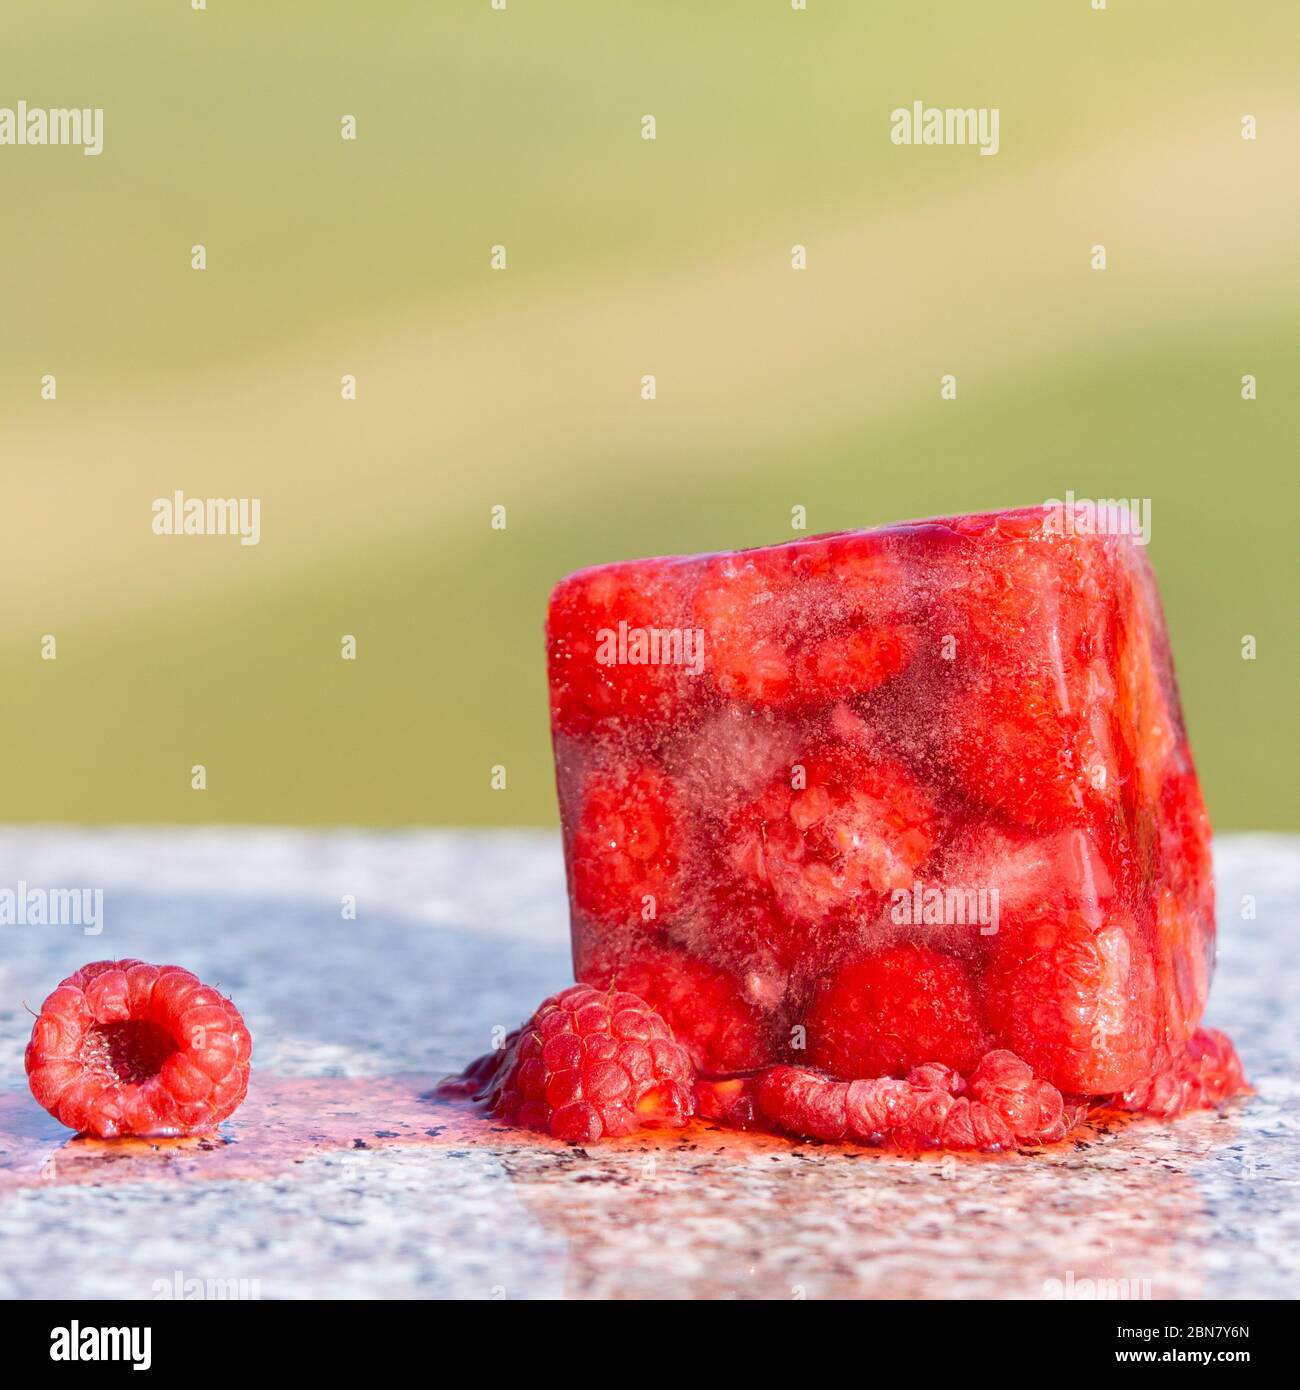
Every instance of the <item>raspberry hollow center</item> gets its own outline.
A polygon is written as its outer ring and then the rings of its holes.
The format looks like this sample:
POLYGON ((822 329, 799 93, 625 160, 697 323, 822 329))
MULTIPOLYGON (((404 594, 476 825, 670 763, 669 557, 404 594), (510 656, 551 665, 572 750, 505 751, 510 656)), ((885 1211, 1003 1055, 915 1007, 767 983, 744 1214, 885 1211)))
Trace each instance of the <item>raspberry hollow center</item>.
POLYGON ((133 1085, 145 1082, 157 1075, 166 1061, 177 1049, 176 1041, 157 1024, 146 1020, 132 1020, 94 1026, 86 1035, 81 1050, 81 1062, 89 1071, 104 1075, 117 1083, 133 1085))

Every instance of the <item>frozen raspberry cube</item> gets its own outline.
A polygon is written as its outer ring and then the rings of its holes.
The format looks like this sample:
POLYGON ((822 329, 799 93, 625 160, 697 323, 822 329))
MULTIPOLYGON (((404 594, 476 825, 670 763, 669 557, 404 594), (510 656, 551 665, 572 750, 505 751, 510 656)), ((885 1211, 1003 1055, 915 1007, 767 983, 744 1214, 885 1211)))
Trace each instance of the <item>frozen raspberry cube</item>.
POLYGON ((969 1068, 987 1049, 1007 1048, 1063 1093, 1098 1096, 1130 1091, 1168 1066, 1192 1036, 1206 1003, 1215 931, 1208 823, 1185 733, 1155 581, 1143 547, 1127 534, 1092 534, 1056 509, 1028 509, 818 537, 752 551, 618 563, 573 574, 555 588, 548 619, 551 711, 578 980, 634 990, 658 1007, 704 1074, 723 1075, 784 1062, 842 1078, 901 1077, 926 1063, 969 1068))

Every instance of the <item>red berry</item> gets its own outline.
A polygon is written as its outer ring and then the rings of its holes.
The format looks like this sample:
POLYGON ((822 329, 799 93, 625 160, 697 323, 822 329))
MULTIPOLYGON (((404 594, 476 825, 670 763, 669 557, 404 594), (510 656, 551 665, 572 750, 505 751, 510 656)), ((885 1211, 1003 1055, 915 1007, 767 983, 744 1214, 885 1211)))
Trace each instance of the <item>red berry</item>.
POLYGON ((971 1074, 968 1085, 971 1096, 997 1114, 1019 1141, 1028 1142, 1049 1142, 1065 1133, 1060 1129, 1065 1113, 1064 1101, 1059 1091, 1047 1082, 1035 1076, 1031 1067, 1012 1052, 996 1049, 986 1054, 971 1074))
POLYGON ((574 833, 570 862, 574 899, 580 911, 602 925, 653 925, 674 912, 678 905, 678 817, 673 786, 665 774, 652 765, 634 763, 592 773, 584 783, 579 821, 574 833))
POLYGON ((704 572, 694 602, 695 617, 706 634, 709 668, 724 695, 756 705, 785 705, 834 700, 867 693, 906 668, 912 659, 914 642, 907 628, 890 619, 902 593, 901 574, 876 537, 834 536, 716 557, 704 572))
POLYGON ((1105 723, 1064 710, 1059 689, 1051 674, 1027 671, 1015 676, 1000 671, 982 675, 962 689, 951 712, 947 758, 969 795, 1018 824, 1040 828, 1080 820, 1118 779, 1105 723))
POLYGON ((697 1077, 694 1088, 696 1100, 697 1115, 700 1119, 714 1121, 726 1127, 747 1130, 755 1128, 760 1120, 756 1096, 757 1078, 753 1075, 725 1078, 697 1077))
POLYGON ((997 890, 999 914, 1021 912, 1049 902, 1091 908, 1115 895, 1115 882, 1105 850, 1096 835, 1087 827, 1073 827, 1038 835, 1019 829, 1002 829, 980 822, 950 850, 943 878, 948 883, 997 890))
POLYGON ((1149 1074, 1160 1059, 1156 1029, 1157 997, 1152 958, 1133 921, 1128 916, 1085 914, 1074 910, 1046 908, 1003 923, 991 949, 985 973, 985 1003, 989 1024, 1000 1042, 1028 1062, 1038 1074, 1063 1091, 1085 1096, 1118 1092, 1149 1074))
POLYGON ((880 1144, 908 1121, 917 1102, 917 1091, 905 1081, 891 1077, 858 1078, 846 1084, 846 1110, 850 1132, 855 1139, 867 1144, 880 1144))
POLYGON ((791 928, 797 950, 805 929, 841 919, 873 919, 890 890, 910 887, 934 840, 934 812, 929 799, 900 763, 845 744, 833 743, 812 752, 771 782, 760 797, 733 816, 727 832, 731 863, 750 883, 768 892, 791 928))
POLYGON ((982 1102, 964 1096, 955 1099, 945 1115, 940 1145, 945 1149, 972 1150, 983 1152, 1005 1151, 1017 1146, 1013 1132, 999 1113, 982 1102))
POLYGON ((760 1113, 777 1127, 789 1133, 836 1142, 844 1138, 848 1130, 847 1087, 816 1072, 789 1066, 774 1066, 766 1069, 758 1079, 757 1100, 760 1113))
POLYGON ((1091 809, 1118 794, 1120 778, 1111 732, 1115 693, 1105 649, 1107 616, 1114 608, 1109 561, 1098 547, 1070 538, 1049 538, 996 527, 973 539, 954 568, 949 595, 951 635, 956 639, 954 672, 959 681, 949 708, 945 759, 969 796, 1018 824, 1034 828, 1082 820, 1091 809))
POLYGON ((676 1040, 687 1050, 695 1066, 703 1073, 717 1075, 752 1070, 767 1063, 774 1054, 773 1026, 759 1009, 745 1000, 737 977, 700 959, 668 947, 642 946, 622 958, 605 951, 579 962, 579 977, 595 987, 623 989, 641 997, 667 1021, 676 1040))
POLYGON ((26 1069, 32 1094, 41 1105, 69 1128, 100 1137, 182 1135, 210 1130, 234 1112, 247 1094, 252 1040, 234 1004, 184 969, 128 960, 92 962, 63 981, 45 1001, 26 1050, 26 1069))
POLYGON ((902 943, 845 964, 818 989, 805 1018, 810 1062, 845 1079, 905 1075, 912 1067, 935 1061, 961 1071, 972 1065, 988 1046, 972 979, 965 965, 955 958, 912 943, 902 943))
POLYGON ((1116 642, 1117 722, 1138 800, 1148 803, 1156 799, 1166 767, 1182 735, 1176 692, 1171 700, 1162 677, 1173 680, 1163 619, 1148 566, 1146 575, 1124 584, 1127 601, 1120 604, 1116 642))
POLYGON ((763 975, 774 981, 776 995, 783 994, 789 978, 789 967, 812 949, 810 934, 793 931, 770 896, 746 880, 726 877, 699 896, 695 902, 707 925, 697 938, 699 947, 719 965, 752 975, 763 975))
POLYGON ((843 699, 868 692, 905 669, 911 663, 916 641, 908 629, 895 625, 860 628, 822 640, 801 653, 796 669, 797 688, 804 699, 826 700, 843 699))
POLYGON ((503 1119, 577 1144, 628 1134, 642 1127, 679 1127, 695 1113, 690 1057, 674 1040, 666 1022, 644 1000, 627 991, 600 991, 578 984, 543 1002, 503 1055, 490 1091, 493 1113, 503 1119))
POLYGON ((665 721, 677 718, 690 699, 691 683, 699 681, 699 662, 708 656, 679 647, 690 626, 681 569, 657 560, 584 570, 565 578, 554 590, 549 605, 547 631, 553 728, 566 733, 581 733, 610 721, 665 721), (643 652, 635 649, 639 634, 647 646, 643 652), (622 653, 619 649, 620 625, 625 624, 622 653))
POLYGON ((1166 1046, 1175 1050, 1186 1044, 1197 1028, 1206 1006, 1213 966, 1214 941, 1212 928, 1207 932, 1201 919, 1172 889, 1161 889, 1156 905, 1155 918, 1156 947, 1155 969, 1163 1007, 1166 1046))
POLYGON ((1249 1089, 1240 1060, 1230 1039, 1216 1029, 1199 1029, 1170 1065, 1154 1076, 1127 1089, 1117 1100, 1121 1108, 1167 1118, 1188 1111, 1213 1107, 1249 1089))
MULTIPOLYGON (((1079 1107, 1066 1112, 1059 1093, 1037 1080, 1010 1053, 998 1053, 976 1070, 981 1079, 979 1092, 952 1069, 934 1063, 914 1068, 905 1080, 886 1078, 839 1081, 813 1070, 783 1065, 770 1067, 744 1085, 745 1095, 752 1096, 755 1114, 770 1126, 788 1134, 837 1142, 844 1140, 891 1147, 911 1152, 929 1149, 1003 1151, 1025 1142, 1046 1143, 1061 1139, 1082 1116, 1079 1107), (1008 1072, 1007 1061, 1016 1067, 1014 1076, 1008 1072)), ((716 1107, 724 1122, 739 1110, 736 1098, 725 1098, 716 1107)))
POLYGON ((1185 769, 1173 769, 1162 784, 1156 809, 1163 866, 1170 886, 1178 897, 1198 915, 1208 946, 1212 951, 1214 932, 1214 884, 1210 852, 1211 826, 1197 777, 1189 766, 1185 769))

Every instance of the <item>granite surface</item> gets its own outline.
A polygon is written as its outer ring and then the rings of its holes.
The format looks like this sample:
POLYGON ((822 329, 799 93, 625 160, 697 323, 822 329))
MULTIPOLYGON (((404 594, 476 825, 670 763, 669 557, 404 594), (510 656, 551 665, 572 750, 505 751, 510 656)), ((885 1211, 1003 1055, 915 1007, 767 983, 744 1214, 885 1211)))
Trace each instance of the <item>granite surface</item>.
POLYGON ((1055 1151, 990 1159, 902 1158, 846 1148, 731 1135, 706 1126, 583 1150, 517 1134, 429 1094, 435 1079, 491 1045, 493 1027, 515 1025, 543 995, 570 979, 562 864, 555 836, 522 832, 65 831, 0 829, 0 887, 102 887, 104 928, 0 925, 0 1296, 521 1297, 1178 1297, 1293 1296, 1300 1281, 1300 1084, 1296 1040, 1300 840, 1276 836, 1223 837, 1215 848, 1221 906, 1220 959, 1207 1020, 1234 1036, 1258 1093, 1217 1113, 1096 1130, 1055 1151), (67 972, 109 955, 182 963, 234 996, 256 1039, 250 1100, 214 1139, 106 1144, 70 1137, 28 1097, 21 1062, 33 1008, 67 972))

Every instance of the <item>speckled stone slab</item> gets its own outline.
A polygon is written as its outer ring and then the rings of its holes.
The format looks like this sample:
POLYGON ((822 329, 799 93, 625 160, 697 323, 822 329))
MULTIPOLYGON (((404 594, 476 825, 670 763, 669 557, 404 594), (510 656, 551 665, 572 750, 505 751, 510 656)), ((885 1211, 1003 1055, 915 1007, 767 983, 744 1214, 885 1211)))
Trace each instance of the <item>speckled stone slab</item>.
POLYGON ((491 1045, 493 1028, 513 1026, 570 975, 562 860, 556 836, 527 832, 72 831, 0 829, 0 886, 103 888, 103 929, 0 925, 0 1297, 258 1296, 262 1298, 523 1297, 1292 1297, 1300 1280, 1300 1074, 1295 1037, 1300 967, 1294 947, 1300 891, 1300 840, 1277 836, 1223 837, 1217 846, 1221 955, 1207 1020, 1233 1035, 1259 1093, 1216 1114, 1090 1130, 1071 1146, 992 1159, 919 1158, 729 1134, 705 1125, 583 1150, 512 1132, 430 1095, 435 1079, 491 1045), (111 956, 181 962, 235 997, 255 1035, 254 1082, 247 1105, 213 1139, 107 1144, 72 1138, 29 1099, 21 1071, 30 1015, 58 980, 86 961, 111 956))

